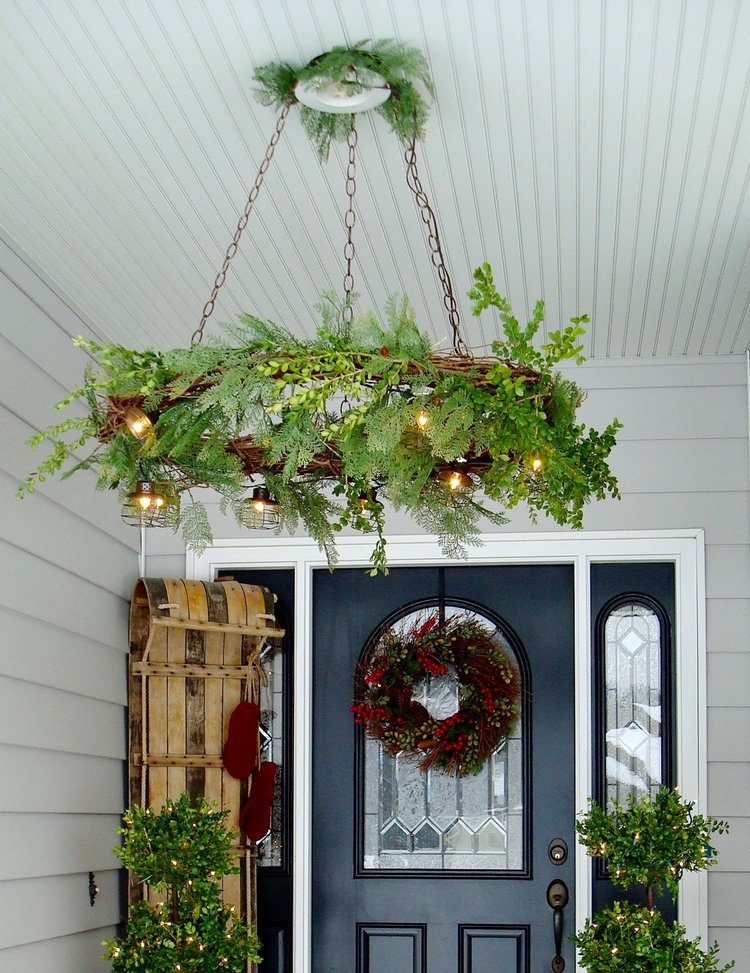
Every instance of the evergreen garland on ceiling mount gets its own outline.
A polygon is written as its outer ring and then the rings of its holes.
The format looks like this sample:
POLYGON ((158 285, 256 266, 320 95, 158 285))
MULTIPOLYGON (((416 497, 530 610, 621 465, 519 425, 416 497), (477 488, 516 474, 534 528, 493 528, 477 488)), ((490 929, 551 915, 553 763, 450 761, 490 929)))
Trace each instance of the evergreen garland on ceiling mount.
MULTIPOLYGON (((429 114, 429 107, 416 84, 421 84, 429 94, 433 95, 433 87, 426 58, 419 50, 389 39, 372 42, 362 40, 351 47, 337 46, 298 69, 284 62, 274 62, 256 69, 253 76, 257 84, 255 94, 261 104, 279 109, 297 103, 295 91, 298 84, 311 84, 318 87, 331 83, 344 84, 353 94, 383 81, 390 89, 390 97, 374 110, 383 117, 400 141, 407 144, 415 134, 420 140, 424 135, 424 127, 429 114)), ((321 161, 328 158, 331 140, 345 142, 351 128, 350 115, 328 113, 300 105, 300 117, 305 130, 315 146, 321 161)))

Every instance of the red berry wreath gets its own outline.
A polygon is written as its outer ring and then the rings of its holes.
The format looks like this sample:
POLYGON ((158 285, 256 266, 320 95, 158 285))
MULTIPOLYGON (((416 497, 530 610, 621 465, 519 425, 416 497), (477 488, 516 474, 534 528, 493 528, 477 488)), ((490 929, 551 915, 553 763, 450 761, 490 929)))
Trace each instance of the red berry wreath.
POLYGON ((487 759, 514 729, 519 715, 520 675, 508 657, 498 637, 473 618, 456 615, 441 622, 435 613, 406 631, 387 629, 358 673, 357 700, 351 708, 357 722, 365 725, 368 735, 382 741, 385 752, 391 755, 406 753, 417 759, 423 772, 434 766, 463 776, 478 773, 487 759), (455 672, 458 683, 459 710, 445 719, 434 718, 414 696, 414 689, 429 675, 447 675, 452 668, 455 672))

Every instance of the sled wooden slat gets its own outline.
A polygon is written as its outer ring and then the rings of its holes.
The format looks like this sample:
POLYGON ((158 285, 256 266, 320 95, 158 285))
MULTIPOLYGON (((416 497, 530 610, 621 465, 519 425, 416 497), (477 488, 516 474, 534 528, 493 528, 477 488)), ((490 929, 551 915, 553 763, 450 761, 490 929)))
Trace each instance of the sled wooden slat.
MULTIPOLYGON (((247 780, 236 780, 224 771, 221 755, 231 713, 247 692, 248 664, 256 661, 264 645, 284 636, 273 617, 273 596, 265 588, 233 582, 202 582, 179 579, 139 579, 131 602, 131 641, 129 683, 129 800, 157 810, 186 790, 194 798, 202 796, 228 813, 227 827, 239 832, 239 812, 247 797, 247 780)), ((226 877, 222 887, 226 904, 234 906, 242 919, 257 927, 255 891, 256 848, 247 846, 243 835, 236 850, 240 860, 240 874, 226 877)), ((141 899, 145 890, 131 878, 130 901, 141 899)), ((150 900, 157 898, 148 890, 150 900)))
POLYGON ((165 754, 161 755, 152 753, 144 756, 138 755, 133 755, 133 761, 137 766, 146 767, 175 767, 188 768, 211 767, 223 768, 222 754, 165 754))
POLYGON ((189 619, 166 617, 157 617, 152 620, 153 625, 159 627, 176 628, 200 631, 211 631, 223 634, 232 634, 276 638, 283 636, 284 630, 270 627, 265 623, 261 625, 243 624, 224 624, 207 621, 193 621, 189 619))
MULTIPOLYGON (((165 752, 179 754, 186 750, 186 696, 184 680, 167 677, 167 724, 168 744, 165 752)), ((167 663, 172 664, 186 661, 187 641, 183 632, 172 629, 167 631, 167 663)), ((167 789, 169 797, 187 791, 186 773, 185 768, 167 764, 167 789)), ((148 750, 157 750, 150 746, 148 750)))
POLYGON ((149 662, 145 663, 133 663, 130 670, 134 675, 153 676, 159 675, 172 676, 180 678, 195 677, 210 679, 244 679, 247 675, 247 666, 202 665, 192 664, 179 665, 168 663, 160 663, 149 662))

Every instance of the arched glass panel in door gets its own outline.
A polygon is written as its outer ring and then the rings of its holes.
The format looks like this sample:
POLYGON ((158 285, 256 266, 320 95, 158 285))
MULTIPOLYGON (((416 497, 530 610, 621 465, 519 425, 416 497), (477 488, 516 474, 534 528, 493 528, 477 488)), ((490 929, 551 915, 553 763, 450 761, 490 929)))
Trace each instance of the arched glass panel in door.
POLYGON ((598 625, 597 666, 599 782, 602 797, 609 807, 615 801, 626 805, 628 798, 652 797, 662 784, 669 783, 670 725, 669 656, 666 617, 661 607, 650 599, 630 596, 604 607, 598 625))
MULTIPOLYGON (((524 814, 527 803, 525 761, 524 716, 523 712, 510 736, 493 753, 477 775, 460 777, 435 768, 423 772, 413 758, 405 754, 390 756, 384 752, 381 741, 362 735, 360 754, 358 811, 360 843, 358 868, 366 873, 427 871, 452 874, 459 870, 521 872, 527 867, 526 832, 524 814)), ((429 676, 415 688, 414 697, 437 719, 446 719, 459 709, 459 684, 454 672, 444 676, 429 676)), ((504 632, 500 623, 473 609, 451 604, 443 607, 445 617, 462 616, 479 623, 498 639, 508 657, 524 677, 525 667, 511 633, 504 632)), ((387 624, 397 631, 410 631, 440 606, 423 604, 387 624)), ((362 662, 377 648, 377 637, 363 651, 362 662)), ((527 700, 527 685, 522 681, 521 698, 527 700)))

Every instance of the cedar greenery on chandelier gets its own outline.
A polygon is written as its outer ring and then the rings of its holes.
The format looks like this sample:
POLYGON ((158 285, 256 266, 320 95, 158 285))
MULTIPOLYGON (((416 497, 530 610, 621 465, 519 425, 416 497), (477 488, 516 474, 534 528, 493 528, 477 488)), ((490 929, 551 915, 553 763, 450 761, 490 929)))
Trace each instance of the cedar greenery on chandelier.
POLYGON ((619 424, 615 419, 601 434, 575 420, 583 394, 576 384, 553 371, 561 360, 583 361, 580 340, 585 316, 549 333, 545 344, 534 343, 544 315, 539 301, 527 326, 521 326, 496 288, 488 263, 476 269, 470 294, 474 315, 493 309, 503 328, 489 356, 475 357, 466 347, 434 216, 416 170, 416 144, 428 110, 412 79, 431 87, 422 54, 391 41, 333 50, 297 73, 287 65, 270 65, 255 72, 265 101, 281 108, 266 154, 190 347, 161 352, 76 340, 98 364, 57 408, 82 400, 88 413, 47 428, 28 440, 33 447, 50 442, 53 450, 18 491, 23 495, 51 475, 95 469, 99 488, 118 488, 132 523, 181 527, 187 546, 201 551, 212 539, 207 513, 195 491, 206 486, 218 493, 223 512, 232 511, 241 527, 274 526, 295 530, 300 522, 335 564, 335 535, 346 527, 374 535, 373 572, 386 569, 384 502, 409 513, 422 528, 437 535, 447 556, 461 555, 466 544, 478 543, 481 517, 503 524, 504 511, 524 502, 533 519, 542 512, 562 525, 581 526, 585 502, 620 494, 607 462, 619 424), (319 323, 313 340, 302 340, 285 327, 248 314, 223 327, 222 339, 201 339, 276 147, 299 85, 322 110, 306 107, 303 120, 323 157, 332 138, 345 138, 348 146, 344 298, 327 293, 316 307, 319 323), (382 314, 354 312, 353 240, 357 134, 353 107, 373 84, 389 90, 379 109, 405 146, 407 179, 426 227, 432 263, 436 266, 454 342, 451 352, 439 352, 419 329, 407 298, 390 298, 382 314))

